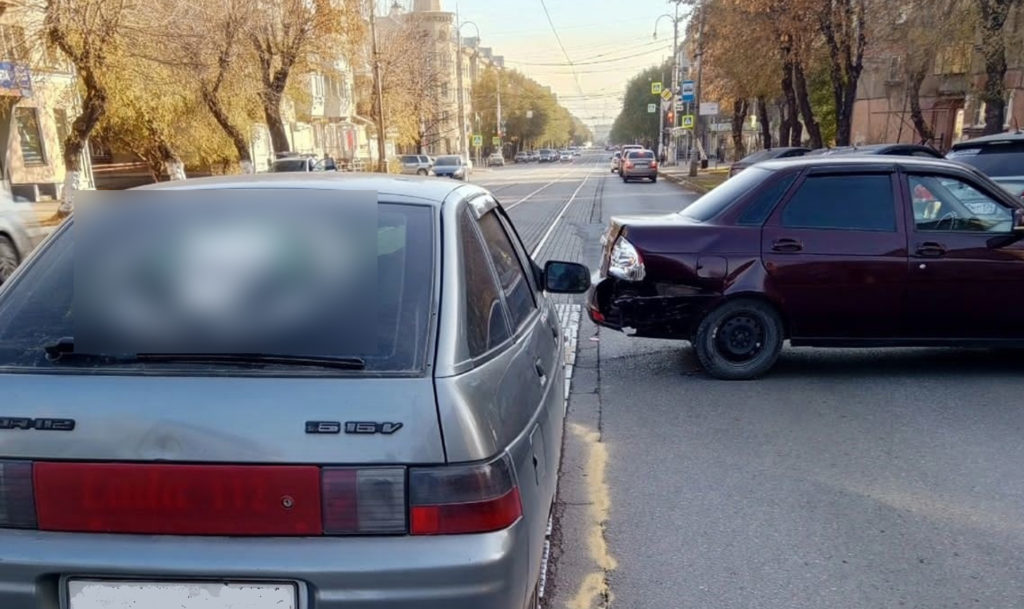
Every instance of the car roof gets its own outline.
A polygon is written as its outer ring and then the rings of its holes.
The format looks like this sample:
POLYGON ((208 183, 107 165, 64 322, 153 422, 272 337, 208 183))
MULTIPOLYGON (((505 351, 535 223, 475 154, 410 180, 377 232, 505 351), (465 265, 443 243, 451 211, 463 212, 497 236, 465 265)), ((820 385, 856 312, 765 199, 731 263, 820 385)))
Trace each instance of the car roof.
POLYGON ((872 155, 845 155, 825 156, 808 156, 780 159, 767 160, 756 164, 757 167, 774 170, 798 167, 854 167, 858 166, 876 167, 912 166, 916 168, 953 168, 964 169, 963 164, 939 158, 900 156, 872 155))
POLYGON ((333 173, 274 173, 196 178, 140 186, 134 190, 180 190, 259 189, 304 189, 350 191, 376 191, 381 195, 399 196, 419 199, 438 207, 453 192, 461 188, 472 190, 472 186, 448 180, 424 177, 375 174, 347 174, 333 173))
POLYGON ((992 143, 1001 143, 1012 142, 1017 143, 1024 142, 1024 133, 1003 133, 984 136, 957 143, 952 146, 952 150, 977 147, 992 143))

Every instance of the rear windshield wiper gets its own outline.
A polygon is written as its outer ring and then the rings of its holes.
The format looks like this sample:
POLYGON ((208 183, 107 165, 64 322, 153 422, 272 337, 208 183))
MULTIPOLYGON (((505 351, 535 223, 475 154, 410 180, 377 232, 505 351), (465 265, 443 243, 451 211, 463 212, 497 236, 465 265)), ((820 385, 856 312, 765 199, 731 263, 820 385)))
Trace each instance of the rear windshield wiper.
POLYGON ((262 364, 303 367, 316 367, 349 370, 363 370, 367 366, 364 359, 356 357, 340 357, 305 355, 255 353, 151 353, 121 354, 100 354, 82 353, 74 351, 74 340, 69 337, 64 337, 44 346, 48 359, 55 362, 60 361, 83 360, 114 364, 151 362, 166 363, 206 363, 236 365, 262 364))

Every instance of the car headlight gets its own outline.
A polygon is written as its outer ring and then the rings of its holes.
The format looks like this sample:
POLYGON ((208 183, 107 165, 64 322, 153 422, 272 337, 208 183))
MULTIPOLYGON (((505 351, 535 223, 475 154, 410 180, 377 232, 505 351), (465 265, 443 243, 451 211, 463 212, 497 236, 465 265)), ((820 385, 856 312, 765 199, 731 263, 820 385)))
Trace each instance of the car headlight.
POLYGON ((608 274, 614 277, 627 281, 641 281, 645 278, 646 272, 642 257, 637 249, 624 237, 620 236, 616 241, 610 254, 608 274))

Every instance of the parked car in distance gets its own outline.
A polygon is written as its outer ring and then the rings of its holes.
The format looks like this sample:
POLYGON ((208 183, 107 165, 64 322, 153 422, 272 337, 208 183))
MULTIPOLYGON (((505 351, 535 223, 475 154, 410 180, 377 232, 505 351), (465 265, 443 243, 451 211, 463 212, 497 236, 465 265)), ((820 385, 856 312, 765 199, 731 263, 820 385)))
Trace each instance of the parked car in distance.
MULTIPOLYGON (((495 198, 479 187, 439 180, 411 181, 387 177, 262 175, 196 179, 158 184, 162 204, 182 203, 171 222, 140 222, 141 232, 121 240, 121 214, 108 214, 87 227, 65 222, 0 293, 0 361, 8 411, 18 415, 0 434, 0 608, 57 607, 56 598, 70 599, 69 607, 199 607, 194 598, 214 598, 245 609, 294 609, 338 607, 371 604, 376 607, 531 609, 536 607, 544 544, 555 493, 563 437, 565 340, 550 294, 585 292, 590 272, 581 264, 532 261, 495 198), (137 330, 145 318, 186 305, 189 315, 159 316, 159 327, 129 337, 134 357, 71 333, 83 320, 78 298, 95 304, 102 323, 119 331, 137 330), (168 244, 216 239, 240 226, 246 252, 222 256, 223 246, 173 253, 185 266, 163 264, 168 244), (114 291, 80 292, 76 273, 110 252, 130 254, 103 283, 114 291), (205 324, 224 322, 225 304, 258 292, 261 306, 242 306, 215 338, 195 333, 205 324), (370 299, 340 316, 323 279, 341 281, 341 291, 370 299), (168 301, 216 276, 209 272, 229 274, 212 299, 168 301), (130 317, 116 314, 133 291, 135 271, 147 276, 145 295, 132 301, 130 317), (244 341, 238 352, 207 351, 207 339, 229 348, 231 335, 244 341), (263 304, 275 305, 274 328, 261 325, 263 304), (48 422, 47 431, 18 431, 23 422, 48 422), (90 247, 89 240, 105 235, 112 250, 90 247), (342 252, 353 264, 339 273, 334 256, 342 252), (208 228, 211 206, 219 208, 218 229, 208 228)), ((154 207, 139 205, 130 212, 141 221, 154 207)))
POLYGON ((0 183, 0 285, 7 281, 25 258, 55 227, 44 226, 41 219, 36 216, 32 203, 25 201, 16 202, 8 184, 5 180, 0 183))
POLYGON ((928 146, 912 144, 877 144, 816 149, 810 151, 804 156, 830 156, 852 154, 858 154, 892 156, 910 156, 941 159, 943 155, 935 149, 928 146))
POLYGON ((471 171, 471 167, 468 161, 457 155, 448 155, 438 157, 435 162, 433 169, 435 175, 439 177, 448 177, 460 180, 466 180, 471 171))
POLYGON ((500 152, 495 152, 488 156, 486 163, 487 167, 498 166, 505 166, 505 161, 503 156, 500 152))
POLYGON ((519 151, 521 152, 517 152, 514 158, 514 164, 525 163, 530 162, 531 156, 529 152, 523 151, 519 151))
POLYGON ((564 150, 559 153, 559 162, 573 162, 573 156, 571 152, 567 150, 564 150))
POLYGON ((982 137, 958 143, 953 146, 946 158, 975 167, 1017 198, 1024 198, 1024 133, 1007 133, 982 137))
POLYGON ((337 166, 334 160, 329 157, 320 159, 310 156, 297 155, 293 156, 284 156, 273 161, 270 166, 269 171, 273 173, 337 171, 337 166))
POLYGON ((622 158, 622 151, 615 151, 612 156, 610 162, 610 169, 613 174, 619 172, 622 158))
POLYGON ((538 151, 534 150, 529 153, 531 154, 530 155, 529 160, 532 162, 539 162, 540 158, 540 154, 538 151))
POLYGON ((812 150, 808 148, 796 147, 778 147, 770 149, 766 149, 755 152, 734 163, 730 166, 729 173, 730 177, 737 175, 745 169, 757 163, 774 159, 791 158, 803 156, 812 150))
POLYGON ((654 152, 649 150, 638 150, 632 149, 627 152, 621 162, 619 173, 624 183, 636 179, 649 179, 652 183, 657 181, 658 169, 658 163, 654 152))
POLYGON ((559 156, 558 152, 552 149, 545 149, 540 149, 538 160, 540 163, 555 162, 559 161, 559 156))
POLYGON ((644 150, 645 148, 644 146, 637 144, 629 144, 621 146, 620 150, 624 156, 629 150, 644 150))
POLYGON ((418 175, 425 176, 431 174, 433 163, 429 156, 425 155, 403 155, 398 158, 401 165, 401 173, 409 175, 418 175))
POLYGON ((772 368, 786 339, 796 346, 836 347, 915 346, 1024 346, 1024 308, 1006 304, 1017 302, 1024 293, 1024 204, 974 168, 947 161, 913 157, 848 155, 763 162, 739 174, 678 213, 660 216, 613 217, 605 239, 601 278, 588 297, 588 311, 594 322, 638 336, 690 340, 701 364, 710 375, 725 379, 751 379, 772 368))

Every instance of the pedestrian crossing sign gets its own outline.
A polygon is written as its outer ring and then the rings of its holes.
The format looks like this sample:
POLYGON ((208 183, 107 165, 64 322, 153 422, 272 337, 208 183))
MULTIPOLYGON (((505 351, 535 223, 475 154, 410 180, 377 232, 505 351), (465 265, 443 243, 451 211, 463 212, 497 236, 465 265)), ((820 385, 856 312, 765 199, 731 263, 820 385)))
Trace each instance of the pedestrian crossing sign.
POLYGON ((660 95, 663 89, 663 85, 661 81, 651 82, 651 95, 660 95))
POLYGON ((501 145, 501 139, 499 136, 495 136, 493 137, 492 138, 492 145, 496 147, 501 145))
POLYGON ((684 129, 694 129, 694 115, 690 114, 691 115, 683 115, 681 118, 681 127, 684 129))
POLYGON ((483 143, 483 139, 482 135, 473 135, 472 140, 473 146, 476 147, 481 147, 483 143))

